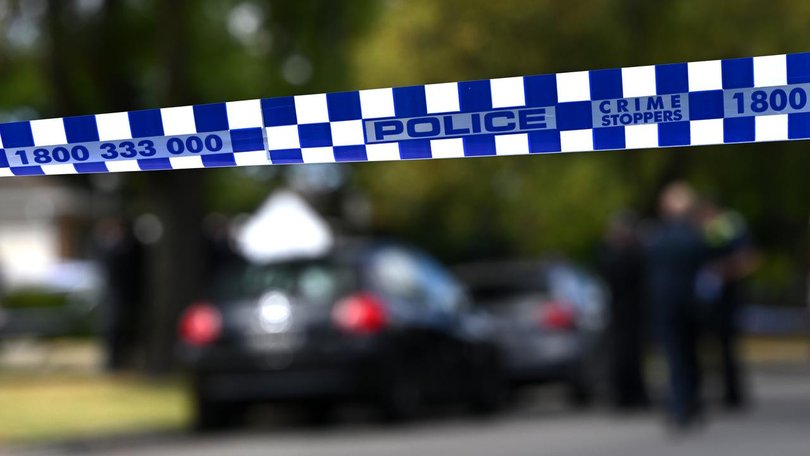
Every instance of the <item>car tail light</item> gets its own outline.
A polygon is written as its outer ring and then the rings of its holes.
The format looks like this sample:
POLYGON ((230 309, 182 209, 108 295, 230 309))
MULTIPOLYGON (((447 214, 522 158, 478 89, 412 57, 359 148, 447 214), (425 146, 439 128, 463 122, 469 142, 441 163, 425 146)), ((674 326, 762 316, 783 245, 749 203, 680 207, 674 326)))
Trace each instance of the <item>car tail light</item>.
POLYGON ((203 346, 209 344, 218 338, 220 334, 222 325, 221 315, 218 309, 208 302, 199 302, 190 306, 182 315, 179 326, 179 333, 181 340, 190 345, 197 346, 203 346))
POLYGON ((386 326, 387 322, 387 316, 383 303, 379 298, 368 292, 363 292, 351 295, 339 301, 332 310, 332 317, 334 322, 338 328, 347 332, 362 334, 372 334, 378 332, 386 326))
POLYGON ((539 321, 540 325, 546 328, 556 330, 565 330, 572 329, 575 325, 575 312, 573 308, 568 302, 554 300, 544 302, 539 309, 539 321))

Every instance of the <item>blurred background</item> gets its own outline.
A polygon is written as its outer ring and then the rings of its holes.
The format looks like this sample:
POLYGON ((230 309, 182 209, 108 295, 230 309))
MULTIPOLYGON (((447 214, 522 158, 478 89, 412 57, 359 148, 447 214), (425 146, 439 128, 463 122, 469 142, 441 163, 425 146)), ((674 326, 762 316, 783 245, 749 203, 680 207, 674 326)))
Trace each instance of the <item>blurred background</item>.
MULTIPOLYGON (((774 439, 794 450, 810 442, 796 430, 808 423, 808 397, 810 274, 810 155, 804 142, 486 159, 241 168, 0 179, 0 443, 26 449, 82 438, 87 448, 140 445, 145 452, 199 443, 180 431, 200 422, 200 409, 213 405, 201 392, 199 372, 220 369, 243 372, 255 364, 211 368, 200 346, 231 330, 229 302, 254 299, 271 324, 284 315, 309 289, 332 304, 346 293, 345 312, 323 313, 351 331, 378 331, 376 324, 430 331, 423 352, 445 343, 456 368, 499 372, 482 404, 503 392, 506 411, 487 425, 452 413, 437 428, 380 429, 355 418, 309 450, 345 452, 383 440, 403 449, 422 434, 440 433, 459 454, 476 445, 473 429, 524 452, 546 442, 553 450, 588 453, 575 436, 595 430, 590 441, 623 442, 617 451, 645 453, 663 442, 654 411, 615 425, 603 409, 583 413, 575 404, 616 401, 615 365, 573 377, 560 366, 518 381, 515 364, 562 359, 593 367, 592 357, 622 362, 622 355, 600 356, 595 348, 610 339, 615 280, 605 276, 604 246, 619 214, 630 214, 632 236, 643 250, 646 234, 654 230, 659 193, 674 180, 689 182, 697 194, 741 220, 755 264, 744 276, 744 295, 734 316, 740 330, 740 356, 750 376, 752 408, 742 421, 724 422, 701 438, 724 438, 772 427, 777 418, 789 422, 774 439), (379 303, 363 294, 366 275, 397 292, 423 274, 430 306, 408 318, 408 303, 379 303), (521 299, 539 303, 540 324, 522 339, 505 337, 537 313, 522 314, 521 299), (534 361, 512 359, 515 351, 536 346, 534 361), (563 431, 537 439, 539 428, 563 431), (225 292, 211 291, 221 283, 234 286, 225 292), (511 384, 530 384, 515 394, 511 384)), ((807 51, 810 4, 799 0, 716 2, 697 1, 406 0, 298 1, 266 0, 0 0, 0 122, 253 98, 807 51)), ((653 404, 666 392, 666 371, 641 302, 628 331, 639 331, 629 350, 639 350, 653 404)), ((295 447, 312 429, 278 425, 274 416, 248 436, 227 434, 224 444, 257 448, 275 439, 295 447)), ((276 356, 296 343, 286 339, 254 350, 272 350, 274 361, 258 370, 285 370, 292 362, 276 356)), ((399 365, 427 366, 410 358, 396 352, 399 365)), ((240 390, 239 380, 219 389, 240 390)), ((632 280, 641 288, 643 271, 632 280)))

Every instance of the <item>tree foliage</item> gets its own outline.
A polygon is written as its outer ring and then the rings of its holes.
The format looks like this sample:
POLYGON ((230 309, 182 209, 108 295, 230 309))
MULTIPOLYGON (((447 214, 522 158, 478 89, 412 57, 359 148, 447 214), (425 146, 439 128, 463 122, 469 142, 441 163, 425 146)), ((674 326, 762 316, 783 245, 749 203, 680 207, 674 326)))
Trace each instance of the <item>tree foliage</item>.
MULTIPOLYGON (((630 206, 652 216, 656 193, 667 180, 686 178, 708 194, 743 212, 751 221, 758 241, 767 254, 763 275, 784 286, 795 282, 806 270, 806 242, 810 189, 806 175, 810 165, 807 144, 800 142, 632 152, 614 152, 361 166, 356 168, 364 188, 368 188, 376 209, 376 223, 388 231, 406 234, 451 258, 469 258, 486 252, 531 255, 558 250, 587 258, 611 211, 630 206)), ((355 55, 356 75, 359 86, 372 87, 485 78, 806 51, 810 5, 800 0, 778 0, 764 4, 751 0, 736 2, 677 1, 541 0, 508 0, 496 2, 482 0, 390 1, 366 39, 357 46, 355 55)))
MULTIPOLYGON (((328 1, 306 0, 0 0, 0 121, 262 97, 601 68, 803 51, 810 35, 810 3, 800 0, 709 2, 701 0, 567 0, 364 0, 328 1)), ((451 261, 490 255, 536 255, 557 251, 587 259, 611 211, 632 206, 652 216, 656 191, 669 179, 684 178, 748 216, 767 258, 762 278, 785 286, 805 271, 810 159, 804 142, 668 150, 566 154, 530 157, 345 165, 352 172, 354 191, 366 193, 373 206, 373 230, 403 236, 451 261)), ((126 176, 122 192, 128 210, 158 212, 172 234, 167 239, 184 239, 182 233, 198 229, 203 210, 234 214, 251 210, 284 175, 283 167, 249 170, 227 169, 126 176), (174 211, 172 207, 185 199, 200 200, 200 207, 174 211), (172 201, 161 198, 165 194, 180 195, 172 201)), ((174 308, 189 300, 188 291, 159 298, 174 308)), ((165 265, 163 287, 180 277, 184 269, 165 265)), ((156 262, 173 261, 180 252, 163 251, 156 262)), ((85 176, 64 177, 75 185, 88 185, 85 176)))

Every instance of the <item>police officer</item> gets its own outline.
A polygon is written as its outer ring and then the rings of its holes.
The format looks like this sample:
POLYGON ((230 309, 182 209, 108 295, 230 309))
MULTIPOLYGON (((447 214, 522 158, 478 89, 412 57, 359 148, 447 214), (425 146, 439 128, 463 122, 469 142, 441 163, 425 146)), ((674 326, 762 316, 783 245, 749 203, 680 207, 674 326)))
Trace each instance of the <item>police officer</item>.
POLYGON ((693 216, 695 197, 693 190, 685 183, 677 182, 666 187, 659 198, 660 222, 649 238, 647 248, 647 281, 655 333, 659 340, 668 364, 669 396, 667 407, 671 424, 678 428, 685 428, 694 423, 702 414, 702 404, 700 396, 701 372, 697 350, 700 321, 694 293, 694 285, 698 272, 708 257, 708 249, 693 216))
POLYGON ((739 409, 745 405, 746 398, 737 348, 737 319, 742 299, 742 287, 744 278, 752 272, 756 264, 756 258, 745 221, 740 214, 720 207, 710 199, 701 202, 698 217, 706 244, 713 250, 713 259, 701 270, 696 283, 696 293, 706 308, 708 332, 717 346, 723 382, 723 405, 730 409, 739 409))
POLYGON ((612 217, 599 251, 599 259, 601 274, 610 289, 610 323, 609 327, 611 362, 611 387, 613 404, 617 409, 626 410, 645 408, 648 404, 647 390, 643 372, 644 343, 646 338, 647 317, 642 306, 644 257, 637 231, 638 219, 632 212, 622 211, 612 217))

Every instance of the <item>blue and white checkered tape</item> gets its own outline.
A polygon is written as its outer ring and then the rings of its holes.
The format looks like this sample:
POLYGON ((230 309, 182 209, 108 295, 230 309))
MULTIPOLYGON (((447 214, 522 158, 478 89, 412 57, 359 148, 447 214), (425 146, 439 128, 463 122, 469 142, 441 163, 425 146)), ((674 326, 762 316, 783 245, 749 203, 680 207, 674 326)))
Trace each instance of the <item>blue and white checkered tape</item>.
POLYGON ((793 54, 576 72, 274 98, 18 122, 0 124, 0 176, 110 172, 278 164, 398 160, 570 152, 810 139, 810 53, 793 54))

